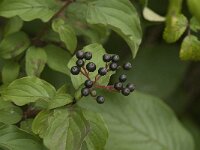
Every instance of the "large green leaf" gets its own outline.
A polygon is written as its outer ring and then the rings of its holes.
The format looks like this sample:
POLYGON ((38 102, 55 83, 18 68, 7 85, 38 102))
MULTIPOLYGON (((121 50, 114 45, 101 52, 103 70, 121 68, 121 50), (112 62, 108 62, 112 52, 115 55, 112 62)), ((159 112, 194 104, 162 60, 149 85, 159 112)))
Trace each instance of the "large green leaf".
POLYGON ((200 42, 197 37, 196 37, 192 35, 191 35, 189 36, 188 36, 184 39, 182 44, 181 47, 180 54, 180 58, 183 60, 190 60, 199 61, 200 59, 200 42))
POLYGON ((135 57, 139 46, 141 42, 142 32, 141 30, 140 21, 136 10, 129 0, 92 0, 86 1, 82 0, 78 0, 78 1, 70 5, 68 9, 70 13, 73 13, 83 20, 90 24, 97 25, 104 25, 118 33, 120 36, 124 38, 124 39, 130 47, 132 52, 133 57, 135 57))
POLYGON ((59 7, 57 3, 53 0, 27 0, 1 0, 0 5, 0 16, 6 17, 8 18, 16 16, 22 17, 21 18, 26 21, 30 21, 34 19, 38 19, 38 18, 45 22, 47 21, 58 11, 59 7))
POLYGON ((91 110, 96 111, 102 114, 108 126, 109 130, 109 138, 108 142, 106 146, 106 150, 163 150, 194 150, 194 145, 193 140, 191 136, 183 127, 177 119, 175 115, 170 108, 163 103, 160 99, 147 95, 137 92, 135 92, 129 96, 125 97, 119 94, 111 93, 113 94, 100 93, 105 96, 106 100, 105 105, 97 105, 95 101, 91 99, 87 98, 83 99, 82 105, 91 110))
POLYGON ((190 29, 196 32, 200 31, 200 21, 199 21, 194 17, 192 17, 190 21, 190 29))
POLYGON ((96 113, 86 111, 76 107, 69 107, 71 108, 54 109, 56 110, 48 111, 43 111, 38 114, 34 120, 32 125, 32 129, 35 134, 39 134, 40 137, 43 138, 45 146, 51 150, 76 150, 80 149, 97 150, 101 150, 104 148, 108 136, 107 129, 100 115, 96 113))
POLYGON ((5 62, 5 63, 2 70, 2 80, 4 84, 7 84, 15 80, 19 75, 20 67, 18 63, 13 61, 9 61, 5 62))
POLYGON ((200 12, 199 8, 200 2, 199 0, 187 0, 187 3, 190 11, 198 20, 199 22, 200 20, 200 12))
POLYGON ((47 102, 50 101, 51 98, 53 98, 56 92, 55 88, 51 85, 45 81, 35 77, 23 77, 23 78, 15 80, 4 89, 3 90, 1 94, 2 94, 2 98, 5 100, 14 102, 17 105, 21 106, 32 102, 36 102, 38 100, 43 100, 47 102))
POLYGON ((40 75, 42 72, 44 68, 47 61, 47 56, 45 50, 41 48, 31 47, 27 50, 26 55, 26 71, 27 75, 32 76, 40 76, 40 75))
POLYGON ((43 150, 45 149, 40 140, 34 136, 27 133, 19 129, 15 126, 11 125, 5 125, 0 123, 0 147, 5 150, 39 150, 43 150))
POLYGON ((52 26, 53 30, 59 34, 61 41, 63 41, 65 44, 68 50, 73 54, 76 48, 77 44, 77 40, 75 32, 73 28, 62 19, 57 19, 53 21, 52 26))
MULTIPOLYGON (((86 64, 89 62, 94 62, 96 65, 96 71, 92 72, 90 72, 89 77, 90 75, 90 79, 94 81, 95 77, 98 73, 98 68, 103 67, 106 65, 102 58, 102 57, 106 52, 102 45, 95 43, 96 44, 91 44, 83 48, 83 51, 88 52, 92 52, 93 55, 91 60, 89 61, 85 61, 85 65, 86 64)), ((77 75, 76 76, 71 74, 71 79, 73 84, 75 88, 76 89, 77 89, 84 83, 87 78, 81 74, 77 75)), ((101 77, 99 81, 97 83, 101 85, 107 85, 109 82, 110 76, 115 72, 111 72, 111 71, 105 76, 101 77)), ((77 58, 75 57, 77 56, 73 56, 71 60, 70 60, 68 64, 68 68, 71 69, 71 67, 76 65, 77 58)))
POLYGON ((52 45, 49 45, 44 48, 46 52, 47 56, 47 65, 52 69, 68 75, 70 74, 70 72, 67 66, 68 63, 71 58, 71 54, 56 46, 52 45))
POLYGON ((5 59, 9 59, 14 57, 18 55, 27 49, 30 43, 30 42, 27 36, 24 32, 18 32, 11 34, 7 36, 1 41, 0 46, 0 57, 4 58, 5 59))
POLYGON ((4 100, 0 99, 0 122, 7 124, 13 124, 17 123, 21 120, 22 116, 22 111, 19 107, 15 106, 10 102, 2 101, 4 100))

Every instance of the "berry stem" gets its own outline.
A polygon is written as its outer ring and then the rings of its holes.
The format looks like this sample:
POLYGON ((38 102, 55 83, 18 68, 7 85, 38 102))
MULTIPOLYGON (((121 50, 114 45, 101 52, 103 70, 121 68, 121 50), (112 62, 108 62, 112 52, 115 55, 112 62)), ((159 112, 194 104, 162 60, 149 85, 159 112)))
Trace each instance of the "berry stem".
POLYGON ((89 76, 82 70, 80 71, 82 75, 83 75, 88 79, 90 80, 89 76))
POLYGON ((82 67, 86 77, 90 80, 89 73, 84 66, 82 67))

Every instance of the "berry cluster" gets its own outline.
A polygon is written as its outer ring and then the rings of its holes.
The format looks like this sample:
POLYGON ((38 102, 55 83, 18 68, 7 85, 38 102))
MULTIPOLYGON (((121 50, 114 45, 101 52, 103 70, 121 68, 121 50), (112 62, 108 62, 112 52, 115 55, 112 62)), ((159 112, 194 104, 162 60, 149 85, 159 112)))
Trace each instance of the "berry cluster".
POLYGON ((101 77, 106 75, 109 71, 115 71, 119 69, 119 68, 123 68, 125 70, 129 70, 133 67, 132 66, 130 62, 125 63, 122 67, 118 63, 120 59, 121 58, 117 55, 105 54, 103 56, 103 60, 105 63, 105 67, 102 67, 98 68, 98 73, 95 78, 94 81, 92 81, 89 74, 90 72, 94 72, 97 69, 95 63, 91 62, 89 62, 86 64, 87 59, 88 61, 92 59, 92 53, 90 52, 84 52, 81 50, 80 50, 76 52, 76 59, 77 57, 76 66, 71 67, 71 72, 73 75, 77 75, 81 73, 83 75, 87 78, 87 79, 84 84, 84 88, 82 88, 81 92, 82 96, 86 96, 91 95, 91 96, 96 98, 97 103, 101 104, 104 103, 105 99, 103 96, 97 96, 96 88, 101 88, 105 89, 109 91, 117 92, 121 92, 124 96, 128 96, 129 94, 135 90, 135 88, 134 84, 130 83, 128 83, 125 87, 124 84, 127 80, 127 76, 124 74, 120 75, 119 80, 118 82, 113 85, 103 86, 97 84, 97 82, 101 77))

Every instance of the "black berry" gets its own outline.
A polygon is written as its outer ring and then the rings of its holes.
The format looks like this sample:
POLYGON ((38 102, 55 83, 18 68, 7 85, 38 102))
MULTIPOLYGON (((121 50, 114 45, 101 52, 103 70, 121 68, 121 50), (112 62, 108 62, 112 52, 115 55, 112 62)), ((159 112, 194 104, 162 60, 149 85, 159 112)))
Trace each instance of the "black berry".
POLYGON ((73 66, 71 69, 71 73, 74 75, 78 75, 80 72, 80 68, 76 66, 73 66))
POLYGON ((92 90, 91 89, 90 94, 92 97, 96 97, 97 95, 97 94, 96 90, 92 90))
POLYGON ((76 52, 76 57, 79 59, 83 59, 84 58, 84 54, 86 54, 81 50, 80 50, 76 52))
POLYGON ((97 103, 102 104, 106 101, 105 100, 103 96, 98 96, 96 99, 97 103))
POLYGON ((133 67, 132 66, 130 62, 128 62, 124 64, 123 67, 124 70, 129 70, 133 67))
POLYGON ((120 82, 118 82, 114 84, 114 88, 117 90, 121 90, 123 88, 123 84, 120 82))
POLYGON ((112 59, 111 55, 109 54, 104 54, 103 57, 104 62, 110 62, 112 59))
POLYGON ((83 67, 84 65, 84 61, 82 59, 78 59, 76 62, 76 65, 79 67, 83 67))
POLYGON ((93 62, 89 62, 86 66, 87 70, 90 72, 94 72, 96 70, 96 66, 93 62))
POLYGON ((121 74, 123 75, 120 75, 119 80, 121 82, 125 82, 127 80, 127 76, 125 74, 121 74))
POLYGON ((103 76, 106 75, 107 71, 107 69, 105 67, 101 67, 101 69, 100 67, 98 71, 99 75, 103 76))
POLYGON ((119 57, 118 55, 113 55, 112 58, 113 63, 114 62, 118 62, 120 58, 119 57))
POLYGON ((124 88, 123 90, 122 88, 122 93, 124 96, 128 96, 130 93, 130 89, 128 88, 124 88))
POLYGON ((128 83, 126 87, 132 92, 135 90, 135 85, 131 83, 128 83))
POLYGON ((92 57, 92 53, 90 52, 85 52, 84 58, 87 60, 90 60, 92 57))
POLYGON ((118 67, 118 64, 114 62, 112 63, 111 63, 109 67, 111 69, 109 70, 116 71, 118 67))
POLYGON ((81 91, 82 96, 88 96, 90 92, 91 91, 87 88, 83 88, 81 91))
POLYGON ((86 80, 84 84, 86 86, 84 87, 91 88, 93 85, 93 81, 89 80, 86 80))

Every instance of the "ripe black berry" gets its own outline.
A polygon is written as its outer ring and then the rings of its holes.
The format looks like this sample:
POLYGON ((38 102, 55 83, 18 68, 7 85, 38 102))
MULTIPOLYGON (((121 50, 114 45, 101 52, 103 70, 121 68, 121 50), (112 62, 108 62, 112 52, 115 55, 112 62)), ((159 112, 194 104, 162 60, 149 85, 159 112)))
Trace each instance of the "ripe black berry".
POLYGON ((130 62, 128 62, 124 64, 123 67, 124 70, 129 70, 133 67, 132 66, 130 62))
POLYGON ((119 57, 118 55, 113 55, 112 58, 113 63, 114 62, 118 62, 120 58, 119 57))
POLYGON ((127 76, 125 74, 121 74, 123 75, 120 75, 119 80, 121 82, 125 82, 127 80, 127 76))
POLYGON ((131 83, 128 83, 126 87, 132 92, 135 90, 135 85, 131 83))
POLYGON ((81 91, 82 96, 88 96, 90 92, 91 91, 87 88, 83 88, 81 91))
POLYGON ((93 62, 89 62, 86 66, 87 70, 90 72, 94 72, 96 70, 96 66, 93 62))
POLYGON ((84 84, 86 86, 84 87, 91 88, 93 85, 93 81, 89 80, 86 80, 84 84))
POLYGON ((109 54, 104 54, 103 57, 104 62, 110 62, 112 59, 111 55, 109 54))
POLYGON ((84 65, 84 61, 82 59, 78 59, 76 62, 76 65, 79 67, 83 67, 84 65))
POLYGON ((120 82, 118 82, 114 84, 114 88, 117 90, 121 90, 123 88, 123 84, 120 82))
POLYGON ((124 96, 128 96, 130 93, 130 89, 128 88, 124 88, 123 90, 122 88, 122 93, 124 96))
POLYGON ((102 104, 106 101, 105 100, 103 96, 98 96, 96 99, 97 103, 102 104))
POLYGON ((118 64, 114 62, 112 63, 111 63, 109 67, 111 69, 109 70, 116 71, 118 67, 118 64))
POLYGON ((90 60, 92 57, 92 53, 90 52, 86 52, 84 56, 84 57, 86 60, 90 60))
POLYGON ((71 73, 74 75, 78 75, 80 72, 80 68, 76 66, 73 66, 71 69, 71 73))
POLYGON ((84 57, 84 52, 81 50, 80 50, 76 52, 76 57, 79 59, 83 59, 84 57))
POLYGON ((107 71, 108 70, 104 67, 101 67, 100 69, 99 67, 98 74, 102 76, 106 75, 107 71))

